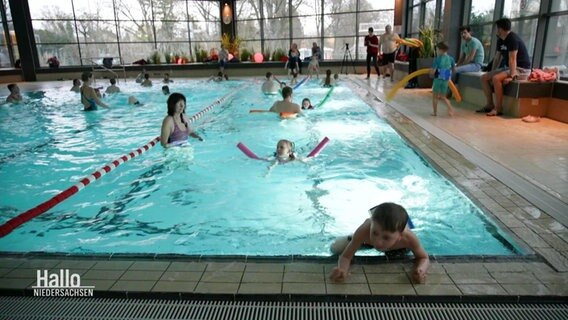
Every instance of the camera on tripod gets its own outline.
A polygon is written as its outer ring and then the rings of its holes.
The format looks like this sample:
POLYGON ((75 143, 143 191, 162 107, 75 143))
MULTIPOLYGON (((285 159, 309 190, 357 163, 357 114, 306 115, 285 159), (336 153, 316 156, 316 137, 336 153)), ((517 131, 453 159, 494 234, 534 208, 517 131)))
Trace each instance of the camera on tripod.
POLYGON ((345 50, 349 50, 349 43, 345 43, 345 50))

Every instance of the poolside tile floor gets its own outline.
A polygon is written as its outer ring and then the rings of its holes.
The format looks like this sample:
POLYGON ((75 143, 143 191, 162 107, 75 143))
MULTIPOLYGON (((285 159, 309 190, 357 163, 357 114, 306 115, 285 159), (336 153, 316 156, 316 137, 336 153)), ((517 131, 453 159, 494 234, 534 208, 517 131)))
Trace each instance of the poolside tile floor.
POLYGON ((427 282, 423 284, 413 284, 410 280, 411 262, 405 260, 386 263, 382 261, 356 261, 351 270, 351 275, 345 283, 334 283, 327 277, 334 264, 329 261, 257 261, 253 258, 236 261, 209 261, 198 259, 143 259, 119 257, 78 257, 0 256, 0 289, 5 293, 30 293, 29 289, 36 283, 37 269, 55 270, 69 268, 71 272, 81 274, 82 285, 95 285, 95 295, 110 292, 127 293, 154 292, 188 294, 254 295, 260 299, 271 296, 310 295, 350 296, 457 297, 479 297, 568 296, 568 229, 545 212, 535 206, 427 131, 399 111, 398 103, 411 107, 414 115, 444 130, 537 185, 565 200, 568 195, 567 155, 568 125, 542 118, 543 127, 527 126, 514 119, 482 119, 471 112, 475 108, 466 104, 455 104, 456 114, 453 120, 443 115, 445 108, 442 103, 439 117, 430 117, 431 98, 427 90, 415 90, 410 93, 400 92, 391 107, 375 101, 374 96, 383 97, 392 84, 382 81, 370 82, 371 94, 356 85, 355 91, 363 98, 441 172, 447 176, 489 215, 534 254, 526 258, 501 259, 493 257, 434 257, 427 282), (519 137, 510 139, 507 130, 519 131, 519 137))

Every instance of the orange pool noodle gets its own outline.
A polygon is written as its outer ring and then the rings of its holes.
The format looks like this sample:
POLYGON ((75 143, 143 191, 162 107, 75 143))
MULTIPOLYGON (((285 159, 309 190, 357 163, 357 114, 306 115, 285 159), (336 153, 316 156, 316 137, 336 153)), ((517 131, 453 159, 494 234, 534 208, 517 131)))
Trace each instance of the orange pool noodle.
POLYGON ((282 112, 279 114, 282 119, 290 119, 295 118, 297 117, 297 113, 286 112, 282 112))

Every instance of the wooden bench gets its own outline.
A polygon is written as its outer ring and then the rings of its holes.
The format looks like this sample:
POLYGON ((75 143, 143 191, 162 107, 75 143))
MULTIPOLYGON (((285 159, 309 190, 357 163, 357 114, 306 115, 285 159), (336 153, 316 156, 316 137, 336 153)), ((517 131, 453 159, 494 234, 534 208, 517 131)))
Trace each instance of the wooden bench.
MULTIPOLYGON (((506 115, 519 118, 527 115, 540 116, 548 116, 550 101, 553 97, 554 87, 563 82, 551 82, 541 83, 519 80, 521 81, 514 81, 504 87, 503 108, 503 113, 506 115)), ((486 102, 481 83, 481 76, 484 72, 469 72, 460 74, 459 79, 458 88, 462 97, 463 101, 479 106, 484 106, 486 102)), ((565 122, 567 120, 560 120, 565 122)))

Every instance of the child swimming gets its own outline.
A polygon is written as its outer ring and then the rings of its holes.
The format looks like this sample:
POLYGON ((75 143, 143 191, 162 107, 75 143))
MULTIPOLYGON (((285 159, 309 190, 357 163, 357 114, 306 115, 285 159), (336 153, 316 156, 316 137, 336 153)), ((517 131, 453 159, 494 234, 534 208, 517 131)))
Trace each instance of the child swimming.
POLYGON ((360 225, 352 236, 338 238, 331 246, 331 251, 335 254, 340 254, 337 267, 332 270, 330 278, 335 281, 343 281, 348 277, 351 261, 356 251, 362 248, 374 248, 378 250, 384 251, 387 256, 394 256, 400 254, 403 249, 405 254, 408 249, 413 252, 415 259, 414 267, 411 276, 412 280, 416 283, 424 283, 430 264, 428 255, 422 246, 416 235, 410 230, 408 214, 402 206, 394 203, 383 203, 369 210, 371 218, 367 219, 360 225))
POLYGON ((314 109, 314 107, 311 103, 310 99, 306 98, 305 97, 302 101, 301 109, 305 110, 308 109, 314 109))

